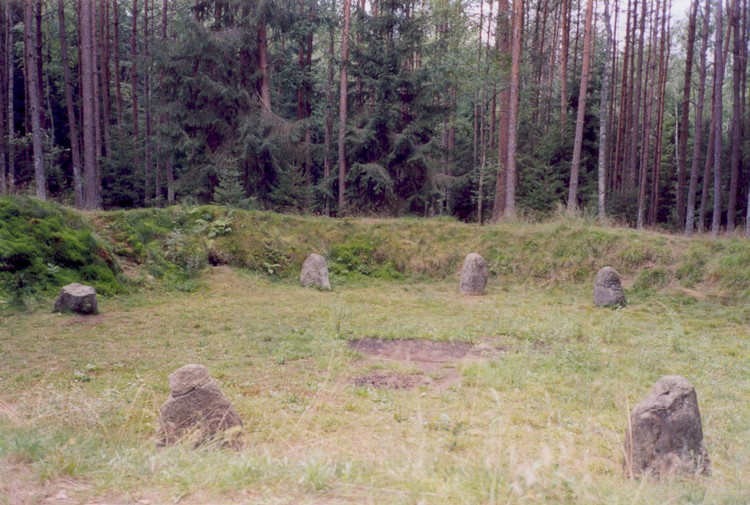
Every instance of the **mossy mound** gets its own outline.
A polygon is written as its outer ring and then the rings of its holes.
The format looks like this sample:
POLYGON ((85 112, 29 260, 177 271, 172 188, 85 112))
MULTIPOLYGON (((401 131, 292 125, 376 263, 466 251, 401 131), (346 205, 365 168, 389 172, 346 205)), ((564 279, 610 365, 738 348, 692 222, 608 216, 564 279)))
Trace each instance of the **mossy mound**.
POLYGON ((100 294, 111 294, 120 292, 124 289, 118 279, 118 266, 106 244, 98 239, 90 225, 78 214, 55 204, 24 197, 0 197, 0 297, 16 303, 27 297, 42 293, 50 294, 67 283, 78 282, 94 286, 100 294))

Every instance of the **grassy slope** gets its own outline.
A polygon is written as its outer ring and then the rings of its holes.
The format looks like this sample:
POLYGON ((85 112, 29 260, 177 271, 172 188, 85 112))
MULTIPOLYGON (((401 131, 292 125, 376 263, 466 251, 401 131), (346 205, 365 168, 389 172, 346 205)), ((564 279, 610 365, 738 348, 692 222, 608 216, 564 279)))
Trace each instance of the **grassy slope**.
POLYGON ((0 322, 0 503, 23 503, 1 476, 27 474, 26 488, 68 492, 71 503, 146 499, 152 501, 330 504, 346 503, 439 504, 529 503, 712 503, 743 504, 750 501, 750 407, 750 332, 742 278, 721 277, 722 268, 740 269, 745 243, 734 239, 712 242, 594 227, 582 222, 477 227, 446 221, 336 221, 258 213, 237 213, 228 221, 223 209, 209 209, 104 213, 93 218, 98 229, 137 270, 184 282, 184 273, 211 255, 261 272, 222 267, 206 270, 200 287, 189 292, 155 290, 101 299, 102 316, 82 318, 39 311, 7 315, 0 322), (664 483, 624 481, 619 464, 626 413, 662 374, 684 374, 697 388, 714 472, 712 478, 664 483), (154 448, 157 407, 168 395, 166 377, 177 367, 190 361, 206 364, 237 407, 247 427, 246 449, 238 453, 154 448), (346 347, 347 340, 366 336, 488 342, 504 351, 488 360, 455 364, 462 382, 447 389, 381 390, 353 386, 352 378, 377 370, 414 371, 401 363, 370 363, 346 347), (629 288, 630 306, 616 311, 593 308, 589 280, 602 264, 614 264, 634 285, 667 284, 663 290, 629 288), (482 252, 496 273, 484 298, 457 295, 455 273, 466 251, 482 252), (301 289, 293 279, 308 250, 326 252, 336 273, 333 293, 301 289), (371 278, 411 277, 406 282, 371 278), (643 266, 658 274, 638 274, 643 266), (691 286, 688 297, 679 282, 691 286))
POLYGON ((444 280, 455 274, 466 254, 476 251, 485 257, 493 274, 506 282, 550 285, 591 282, 599 268, 608 265, 615 267, 624 277, 628 285, 640 290, 671 288, 691 297, 715 296, 734 301, 745 301, 750 293, 750 241, 737 237, 714 240, 604 227, 582 220, 553 221, 540 224, 515 223, 481 227, 445 219, 353 219, 335 220, 257 212, 227 211, 217 206, 103 213, 95 221, 100 234, 116 244, 115 251, 149 268, 158 277, 165 269, 157 264, 165 258, 185 269, 196 270, 210 261, 230 264, 284 278, 294 278, 309 252, 325 254, 334 278, 371 277, 389 279, 444 280))

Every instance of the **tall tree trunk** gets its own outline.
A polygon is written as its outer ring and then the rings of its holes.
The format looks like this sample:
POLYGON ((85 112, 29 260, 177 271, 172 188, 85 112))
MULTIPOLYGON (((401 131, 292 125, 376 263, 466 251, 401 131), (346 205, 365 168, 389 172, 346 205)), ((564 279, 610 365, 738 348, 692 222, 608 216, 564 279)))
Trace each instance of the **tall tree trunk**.
MULTIPOLYGON (((167 190, 167 203, 170 205, 174 204, 175 200, 175 187, 174 172, 172 156, 170 152, 166 152, 164 156, 165 171, 167 190)), ((168 0, 162 0, 161 40, 162 44, 166 44, 167 38, 168 16, 168 0)), ((165 122, 166 118, 163 114, 159 121, 165 122)))
POLYGON ((7 150, 6 117, 6 112, 5 104, 7 101, 7 79, 6 74, 7 70, 6 59, 6 51, 5 47, 6 41, 5 32, 7 25, 4 9, 0 9, 0 195, 8 194, 6 154, 7 150))
POLYGON ((622 174, 623 170, 624 154, 626 150, 626 135, 629 130, 629 112, 631 94, 629 91, 631 83, 629 79, 629 67, 632 44, 630 34, 633 16, 631 14, 631 6, 636 0, 628 0, 625 42, 623 57, 622 82, 620 98, 620 105, 617 126, 614 159, 614 169, 611 177, 613 190, 622 189, 622 174))
POLYGON ((70 139, 73 175, 74 199, 74 203, 77 208, 83 208, 84 204, 83 191, 83 183, 81 167, 80 140, 77 121, 75 113, 75 105, 67 51, 67 38, 64 8, 64 0, 58 0, 58 18, 60 33, 60 40, 61 62, 63 70, 64 87, 70 139))
POLYGON ((113 56, 115 83, 115 97, 117 113, 117 123, 122 129, 124 121, 124 111, 121 84, 120 47, 119 20, 120 16, 119 9, 119 0, 112 0, 113 10, 113 56))
MULTIPOLYGON (((47 117, 47 113, 44 108, 44 100, 45 92, 43 66, 43 38, 42 15, 42 0, 36 0, 33 8, 35 29, 34 32, 34 44, 37 85, 37 90, 39 97, 39 108, 40 122, 42 130, 47 130, 49 127, 49 122, 51 118, 47 117)), ((33 0, 25 0, 28 2, 33 0)))
MULTIPOLYGON (((506 184, 508 153, 509 118, 510 104, 510 87, 504 83, 499 95, 499 118, 497 158, 498 164, 492 222, 499 222, 503 216, 506 204, 506 184)), ((498 46, 500 59, 504 60, 511 57, 511 46, 509 34, 511 25, 509 18, 510 10, 508 0, 500 0, 498 11, 498 46)))
POLYGON ((654 226, 657 220, 660 195, 660 188, 661 166, 664 126, 666 94, 666 86, 667 72, 669 61, 669 53, 666 49, 667 43, 670 36, 667 26, 667 17, 668 11, 667 0, 662 0, 662 6, 661 29, 659 56, 658 62, 659 66, 659 74, 657 82, 657 120, 655 134, 655 145, 653 167, 654 165, 652 185, 651 200, 649 210, 649 225, 654 226))
POLYGON ((145 193, 145 203, 148 204, 156 194, 156 182, 157 176, 151 174, 152 169, 151 150, 151 135, 152 123, 150 97, 150 79, 151 67, 149 59, 149 19, 150 13, 149 0, 144 0, 144 7, 143 28, 144 32, 143 41, 143 47, 144 71, 143 75, 144 89, 145 134, 144 143, 144 171, 145 193), (149 186, 152 178, 154 182, 153 189, 149 186))
POLYGON ((24 11, 24 32, 26 40, 26 77, 29 94, 29 104, 31 120, 35 190, 36 197, 43 200, 47 197, 43 147, 43 135, 41 123, 41 100, 37 68, 37 55, 34 42, 34 20, 33 5, 30 1, 26 1, 24 11))
POLYGON ((140 150, 138 108, 138 88, 137 84, 138 70, 137 24, 138 16, 138 0, 133 0, 132 5, 132 21, 130 45, 131 71, 131 100, 133 143, 133 148, 134 160, 139 158, 137 154, 140 150))
POLYGON ((518 119, 520 86, 520 71, 522 40, 524 4, 524 0, 514 0, 513 7, 512 34, 510 98, 509 117, 508 148, 506 178, 506 205, 504 214, 506 218, 514 219, 516 215, 516 204, 515 200, 517 175, 516 170, 517 142, 518 119))
POLYGON ((677 154, 677 161, 678 167, 676 196, 677 218, 680 225, 685 222, 685 200, 686 190, 685 186, 687 157, 687 147, 689 123, 690 103, 692 76, 697 14, 699 0, 693 0, 689 18, 686 61, 683 85, 682 105, 681 116, 679 126, 679 134, 677 154))
POLYGON ((84 208, 89 209, 96 209, 100 207, 99 181, 97 175, 96 163, 95 124, 95 63, 93 45, 93 31, 92 20, 93 0, 81 0, 80 21, 81 30, 80 35, 81 52, 80 59, 80 67, 82 86, 82 115, 83 137, 83 166, 85 186, 84 208))
POLYGON ((108 1, 99 4, 98 11, 97 35, 98 41, 97 48, 97 52, 99 59, 99 77, 101 120, 102 131, 106 156, 111 156, 112 150, 111 139, 110 122, 109 63, 109 59, 108 50, 109 46, 107 32, 108 34, 108 1))
POLYGON ((13 32, 12 28, 13 24, 13 19, 12 2, 8 0, 5 5, 6 29, 6 43, 7 85, 8 94, 7 99, 7 104, 0 104, 0 106, 7 106, 8 136, 8 169, 6 183, 8 194, 15 194, 15 150, 14 146, 15 132, 15 116, 14 105, 15 83, 14 77, 15 67, 15 62, 13 46, 14 42, 13 32))
POLYGON ((100 163, 103 155, 101 113, 100 88, 100 76, 98 64, 99 58, 99 41, 98 18, 97 13, 99 7, 96 2, 92 6, 91 16, 92 36, 93 63, 94 67, 94 109, 95 131, 96 166, 97 174, 97 179, 100 179, 100 163))
MULTIPOLYGON (((652 126, 651 117, 653 105, 653 101, 644 98, 643 103, 643 122, 641 135, 640 168, 640 174, 638 183, 637 229, 643 229, 644 225, 646 192, 648 176, 648 159, 652 126)), ((644 91, 651 90, 655 78, 656 56, 655 48, 656 32, 656 21, 650 36, 648 53, 646 67, 646 74, 644 77, 644 91)), ((658 12, 660 0, 657 0, 657 5, 656 9, 658 12)))
MULTIPOLYGON (((695 214, 697 185, 703 133, 704 116, 703 112, 704 108, 707 68, 707 53, 711 0, 706 0, 706 6, 702 22, 699 87, 695 115, 695 122, 694 141, 691 165, 690 181, 688 190, 685 229, 686 236, 691 236, 695 228, 695 214)), ((696 5, 694 7, 697 11, 697 5, 700 0, 694 0, 696 5)))
POLYGON ((346 138, 348 94, 348 70, 349 48, 350 20, 351 0, 344 0, 344 24, 342 36, 340 83, 338 146, 338 210, 341 215, 344 212, 346 203, 345 195, 346 187, 346 183, 345 179, 347 170, 346 163, 346 148, 345 144, 346 138))
POLYGON ((608 144, 609 110, 610 72, 610 62, 612 50, 612 29, 610 23, 609 0, 604 0, 604 6, 603 19, 606 39, 602 73, 602 89, 600 99, 600 119, 599 142, 598 165, 598 184, 597 201, 598 215, 599 219, 603 221, 606 217, 606 192, 607 168, 609 153, 608 144))
MULTIPOLYGON (((643 0, 641 13, 638 46, 638 61, 636 67, 635 89, 634 100, 632 111, 633 116, 630 122, 630 151, 626 159, 625 165, 628 169, 627 180, 627 189, 633 189, 637 187, 638 163, 638 138, 642 91, 643 69, 643 57, 647 10, 647 1, 643 0)), ((644 122, 643 129, 647 128, 644 122)))
POLYGON ((712 115, 715 133, 714 140, 714 190, 713 213, 711 232, 712 237, 717 237, 719 232, 721 217, 721 177, 722 173, 721 164, 723 143, 722 132, 723 106, 723 94, 722 94, 724 74, 723 33, 724 29, 723 10, 722 1, 717 2, 716 17, 715 52, 715 91, 712 115))
POLYGON ((567 207, 568 213, 573 213, 577 207, 577 195, 579 174, 583 137, 584 119, 587 100, 587 93, 590 68, 592 36, 593 0, 587 0, 586 16, 584 29, 583 56, 582 68, 578 102, 578 106, 573 154, 572 158, 567 207))
POLYGON ((570 38, 571 0, 562 0, 561 9, 562 7, 562 38, 561 55, 560 76, 561 82, 560 86, 561 92, 560 117, 560 126, 561 138, 565 133, 567 121, 568 95, 567 97, 567 87, 568 61, 570 38))
POLYGON ((270 82, 268 64, 268 52, 267 29, 265 17, 261 16, 259 20, 256 34, 257 38, 257 42, 258 58, 260 74, 260 93, 261 101, 266 110, 271 112, 271 101, 270 82))
MULTIPOLYGON (((333 61, 335 49, 334 23, 330 21, 329 27, 327 66, 326 110, 326 116, 324 136, 324 171, 323 178, 327 185, 330 179, 332 164, 331 156, 332 150, 332 142, 334 119, 334 96, 333 92, 334 88, 334 74, 333 61)), ((330 201, 328 187, 324 195, 324 211, 326 216, 330 216, 330 201)), ((331 13, 335 11, 336 0, 331 0, 331 13)))
MULTIPOLYGON (((713 121, 709 120, 709 135, 706 156, 704 163, 701 198, 699 212, 697 229, 701 233, 705 232, 706 218, 706 214, 708 206, 710 177, 712 172, 713 162, 713 155, 715 147, 715 126, 713 121)), ((711 105, 714 100, 712 91, 711 105)))
POLYGON ((742 48, 745 42, 745 33, 740 31, 740 6, 737 0, 732 0, 731 21, 733 36, 733 81, 732 85, 733 95, 732 145, 730 167, 731 172, 727 211, 727 231, 734 232, 737 212, 737 203, 739 172, 742 141, 742 127, 741 123, 742 109, 741 87, 743 70, 741 58, 742 54, 742 48))

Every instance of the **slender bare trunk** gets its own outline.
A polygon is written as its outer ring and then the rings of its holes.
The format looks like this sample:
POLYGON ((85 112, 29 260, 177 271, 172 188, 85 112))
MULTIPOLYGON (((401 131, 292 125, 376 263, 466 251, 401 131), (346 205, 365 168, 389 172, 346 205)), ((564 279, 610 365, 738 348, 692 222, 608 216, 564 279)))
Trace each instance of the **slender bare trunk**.
POLYGON ((579 93, 573 156, 572 157, 567 206, 568 213, 573 213, 577 207, 577 195, 579 174, 583 137, 584 118, 587 100, 588 83, 590 70, 590 60, 592 37, 593 0, 588 0, 587 4, 584 31, 584 40, 582 69, 579 93))
POLYGON ((685 71, 683 85, 682 106, 679 128, 679 134, 677 154, 677 161, 678 167, 676 195, 677 217, 678 223, 682 224, 685 220, 685 200, 686 190, 685 186, 687 157, 687 145, 688 137, 691 87, 693 62, 698 4, 699 0, 693 0, 689 18, 686 61, 685 71))
MULTIPOLYGON (((706 0, 706 6, 702 22, 701 43, 699 87, 695 115, 695 122, 694 141, 691 165, 690 181, 688 190, 685 229, 686 235, 691 236, 694 231, 695 225, 694 221, 695 217, 696 195, 702 139, 703 135, 703 126, 704 120, 703 115, 706 85, 707 63, 707 51, 711 0, 706 0)), ((695 0, 695 7, 696 11, 699 0, 695 0)))
POLYGON ((602 74, 602 89, 600 99, 600 117, 598 167, 598 187, 597 200, 598 216, 600 220, 606 219, 606 189, 608 154, 609 101, 610 81, 610 62, 612 50, 612 31, 610 23, 609 0, 604 0, 604 8, 603 17, 606 41, 602 74))
POLYGON ((41 123, 41 102, 37 66, 37 55, 34 43, 34 23, 33 4, 26 0, 24 12, 24 32, 26 40, 26 77, 29 95, 29 102, 31 121, 34 171, 35 177, 35 194, 38 199, 46 200, 47 195, 43 147, 43 135, 41 123))
POLYGON ((349 47, 350 19, 351 0, 344 0, 344 26, 342 36, 342 42, 340 84, 339 119, 338 140, 338 210, 340 214, 344 212, 346 204, 345 194, 346 188, 346 183, 345 179, 347 170, 346 163, 346 148, 345 144, 346 138, 347 109, 348 101, 348 69, 349 47))
POLYGON ((117 113, 117 123, 122 129, 123 123, 124 111, 121 84, 121 73, 120 58, 119 43, 120 39, 119 30, 119 0, 112 0, 113 8, 113 57, 115 84, 115 97, 117 113))
POLYGON ((268 65, 268 46, 266 20, 263 18, 258 21, 257 33, 256 31, 257 39, 258 58, 260 74, 260 93, 261 101, 266 110, 271 111, 271 100, 270 83, 268 65))
POLYGON ((714 189, 713 214, 711 234, 714 238, 718 236, 721 218, 721 180, 722 170, 721 163, 723 144, 722 132, 723 104, 723 98, 722 94, 724 75, 723 35, 724 29, 723 10, 722 1, 717 2, 716 19, 715 50, 715 90, 712 117, 715 132, 714 141, 714 189))
POLYGON ((84 208, 89 209, 97 209, 101 205, 96 165, 95 124, 95 63, 93 45, 93 31, 92 20, 93 0, 81 0, 80 21, 80 43, 81 47, 80 64, 80 69, 82 85, 82 112, 83 146, 84 197, 84 208))
POLYGON ((517 173, 516 173, 517 139, 520 83, 520 69, 522 42, 522 36, 524 5, 523 0, 514 0, 513 7, 512 36, 510 98, 507 166, 506 177, 506 196, 505 217, 512 219, 516 217, 516 201, 515 203, 517 173))
POLYGON ((568 98, 567 93, 568 57, 569 52, 570 36, 570 13, 571 9, 570 2, 573 0, 562 0, 561 9, 562 7, 562 39, 561 54, 560 75, 561 83, 560 126, 561 138, 565 133, 567 118, 568 98))
MULTIPOLYGON (((324 136, 324 181, 328 182, 331 175, 332 161, 331 159, 334 118, 333 110, 334 106, 333 94, 334 84, 334 72, 333 63, 335 38, 334 35, 334 26, 332 21, 329 26, 327 73, 326 108, 326 118, 324 136)), ((328 191, 326 191, 324 198, 324 211, 326 216, 330 216, 330 200, 328 191)), ((331 4, 332 12, 335 8, 335 4, 336 0, 331 0, 331 4)))
POLYGON ((733 95, 732 145, 730 167, 731 172, 727 211, 727 231, 734 231, 736 222, 739 170, 740 164, 742 140, 742 127, 741 123, 742 111, 742 100, 740 91, 743 71, 741 58, 742 54, 742 48, 745 42, 745 35, 740 30, 740 7, 737 0, 733 0, 731 15, 731 20, 733 36, 733 81, 732 85, 733 95))
POLYGON ((77 208, 83 208, 84 204, 83 191, 83 184, 81 168, 80 139, 75 111, 75 105, 67 51, 67 39, 63 0, 58 0, 58 18, 60 33, 60 39, 61 63, 63 67, 63 72, 66 106, 68 119, 73 173, 74 203, 77 208))
POLYGON ((144 7, 143 28, 144 32, 143 41, 144 71, 143 75, 144 89, 144 110, 145 114, 144 163, 145 199, 146 205, 156 194, 156 179, 159 177, 151 174, 152 170, 151 149, 151 137, 152 123, 150 97, 150 73, 151 73, 149 57, 149 19, 150 9, 149 0, 144 0, 144 7), (153 178, 154 183, 153 190, 149 187, 153 178))
MULTIPOLYGON (((498 222, 502 219, 506 203, 506 185, 508 150, 509 116, 510 102, 510 87, 503 82, 499 97, 499 119, 497 156, 498 164, 492 222, 498 222)), ((508 0, 500 0, 498 12, 498 46, 500 57, 504 59, 510 57, 511 47, 509 34, 510 30, 509 9, 508 0)))
POLYGON ((132 131, 133 135, 132 139, 133 145, 134 161, 139 158, 136 153, 140 151, 140 138, 138 111, 138 88, 137 84, 138 78, 138 58, 137 35, 138 5, 138 0, 133 0, 132 5, 132 21, 130 45, 131 71, 130 75, 131 79, 131 91, 132 131))
MULTIPOLYGON (((14 102, 15 86, 14 75, 15 69, 13 45, 14 43, 12 27, 13 25, 11 3, 13 2, 9 1, 5 4, 6 24, 6 42, 7 84, 8 93, 7 100, 8 142, 8 157, 7 192, 11 194, 15 193, 15 150, 14 146, 15 132, 15 119, 14 102)), ((7 104, 0 104, 1 107, 7 104)))

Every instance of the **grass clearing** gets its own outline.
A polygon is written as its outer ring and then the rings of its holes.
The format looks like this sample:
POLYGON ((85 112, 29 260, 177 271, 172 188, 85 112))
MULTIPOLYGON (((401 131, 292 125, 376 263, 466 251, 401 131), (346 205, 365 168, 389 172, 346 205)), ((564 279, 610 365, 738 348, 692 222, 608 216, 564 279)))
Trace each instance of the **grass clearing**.
MULTIPOLYGON (((19 471, 42 498, 65 492, 59 503, 151 501, 155 503, 436 504, 554 503, 603 504, 703 503, 742 504, 750 502, 750 332, 747 306, 657 292, 647 286, 629 289, 630 306, 616 310, 594 308, 589 285, 505 283, 493 276, 486 297, 460 297, 455 280, 385 280, 341 276, 332 293, 303 289, 291 280, 223 266, 207 269, 197 290, 132 294, 100 298, 101 315, 89 318, 49 313, 46 308, 3 316, 0 328, 0 476, 19 471), (628 409, 647 394, 655 379, 666 374, 682 374, 696 386, 714 475, 704 479, 680 479, 665 483, 624 480, 621 469, 621 447, 628 409), (156 416, 168 394, 167 375, 185 363, 205 364, 245 421, 245 449, 239 452, 155 448, 156 416), (378 370, 417 374, 421 371, 398 362, 370 362, 348 347, 349 340, 365 338, 422 339, 502 346, 500 355, 454 363, 461 381, 446 388, 382 389, 355 385, 356 378, 378 370)), ((0 503, 34 503, 16 488, 0 482, 0 503)), ((537 255, 540 242, 527 246, 537 255)), ((566 249, 560 258, 576 253, 566 249)))

